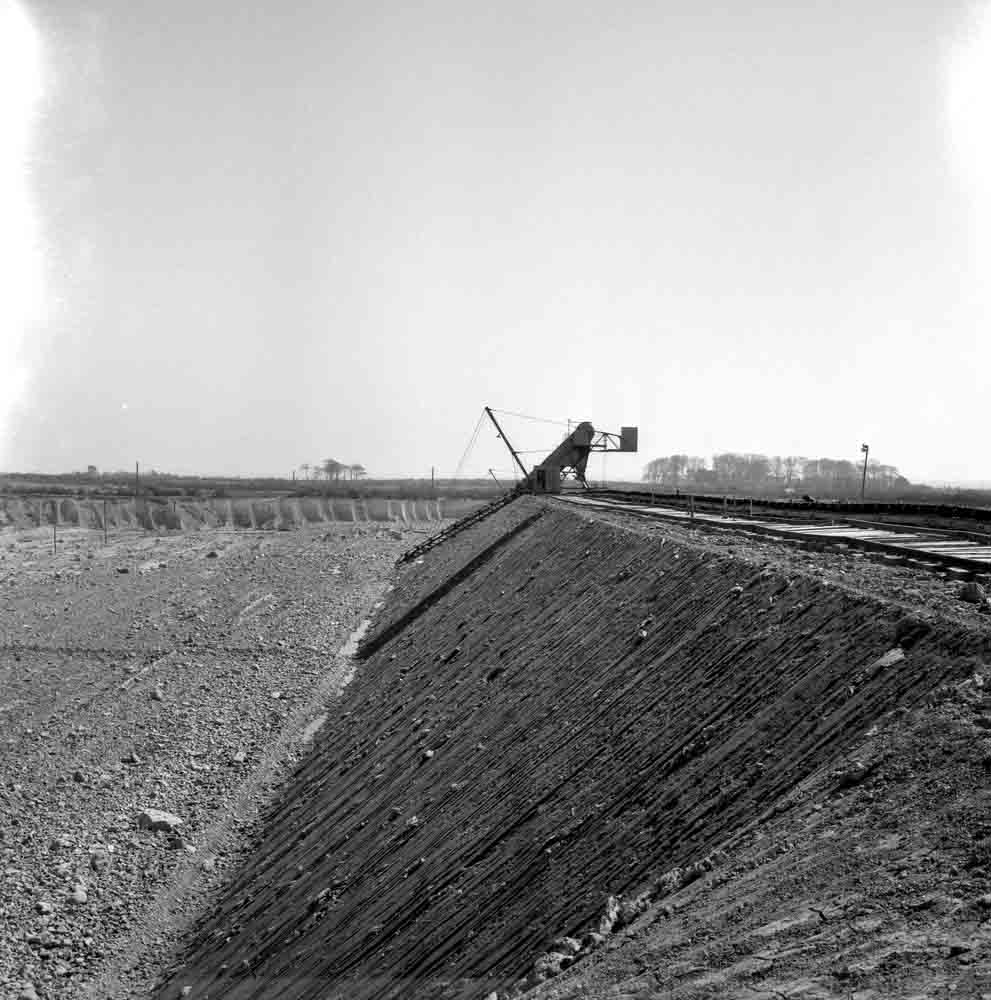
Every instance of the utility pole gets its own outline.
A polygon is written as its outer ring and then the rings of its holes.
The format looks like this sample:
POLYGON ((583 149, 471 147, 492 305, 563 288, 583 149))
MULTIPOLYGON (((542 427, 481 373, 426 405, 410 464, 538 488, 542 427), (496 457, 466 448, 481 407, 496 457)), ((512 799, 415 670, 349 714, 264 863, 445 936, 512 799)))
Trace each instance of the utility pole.
POLYGON ((54 556, 57 554, 57 506, 56 508, 57 500, 52 500, 52 515, 53 537, 53 548, 52 552, 54 556))
POLYGON ((107 516, 107 501, 105 497, 103 500, 103 522, 104 544, 107 545, 108 539, 107 516))
POLYGON ((864 502, 865 494, 866 475, 868 462, 869 446, 866 442, 861 445, 861 450, 864 455, 864 460, 862 476, 861 494, 860 495, 861 502, 864 502))

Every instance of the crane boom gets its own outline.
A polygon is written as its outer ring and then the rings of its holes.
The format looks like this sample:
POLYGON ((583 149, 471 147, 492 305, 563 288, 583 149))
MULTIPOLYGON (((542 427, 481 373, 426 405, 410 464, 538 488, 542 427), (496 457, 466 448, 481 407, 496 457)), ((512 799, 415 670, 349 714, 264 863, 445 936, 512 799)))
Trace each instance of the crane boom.
POLYGON ((485 411, 495 427, 499 436, 504 442, 522 472, 524 479, 529 475, 518 454, 503 431, 490 407, 485 406, 485 411))
POLYGON ((623 427, 619 434, 596 430, 589 421, 581 421, 555 449, 528 473, 518 453, 507 438, 490 407, 484 409, 525 477, 518 488, 537 493, 561 493, 561 481, 569 476, 580 482, 583 488, 588 488, 585 471, 591 451, 610 452, 636 452, 638 448, 638 427, 623 427))

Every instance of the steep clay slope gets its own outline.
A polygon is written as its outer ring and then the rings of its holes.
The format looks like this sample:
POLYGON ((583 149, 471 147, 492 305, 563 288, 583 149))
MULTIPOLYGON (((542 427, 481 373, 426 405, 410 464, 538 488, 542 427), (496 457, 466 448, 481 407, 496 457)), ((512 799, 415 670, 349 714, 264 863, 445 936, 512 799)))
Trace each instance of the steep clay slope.
POLYGON ((837 766, 824 766, 727 844, 721 863, 688 884, 657 893, 643 912, 588 956, 532 993, 531 1000, 579 1000, 586 997, 743 998, 918 998, 991 996, 991 749, 987 726, 991 670, 986 668, 938 693, 934 702, 908 712, 898 709, 867 731, 837 766))
MULTIPOLYGON (((661 530, 643 533, 522 499, 413 564, 401 577, 354 680, 269 819, 258 849, 197 928, 184 962, 163 986, 160 996, 261 997, 483 996, 535 984, 565 963, 557 937, 616 927, 648 905, 726 863, 727 849, 756 819, 784 808, 797 785, 831 771, 874 722, 894 709, 922 705, 941 684, 970 677, 989 654, 982 633, 905 616, 904 611, 818 582, 672 540, 661 530), (608 897, 625 895, 628 907, 618 916, 608 897)), ((852 784, 867 780, 867 769, 852 768, 852 784)))

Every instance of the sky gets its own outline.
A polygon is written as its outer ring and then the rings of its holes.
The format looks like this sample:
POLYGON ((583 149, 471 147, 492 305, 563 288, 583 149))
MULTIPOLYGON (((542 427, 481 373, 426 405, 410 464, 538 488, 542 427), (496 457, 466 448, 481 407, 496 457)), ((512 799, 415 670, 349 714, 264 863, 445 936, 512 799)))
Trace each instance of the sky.
MULTIPOLYGON (((95 0, 0 0, 0 351, 0 469, 34 471, 134 467, 208 474, 278 474, 331 457, 382 475, 455 472, 484 405, 557 420, 640 426, 640 454, 608 457, 607 475, 633 478, 650 458, 675 452, 704 455, 727 450, 859 459, 861 444, 915 481, 991 480, 986 442, 991 381, 991 6, 962 0, 853 0, 727 3, 428 0, 424 3, 95 0)), ((506 428, 518 449, 550 448, 567 428, 512 418, 506 428)), ((461 469, 483 475, 512 465, 487 427, 461 469)))

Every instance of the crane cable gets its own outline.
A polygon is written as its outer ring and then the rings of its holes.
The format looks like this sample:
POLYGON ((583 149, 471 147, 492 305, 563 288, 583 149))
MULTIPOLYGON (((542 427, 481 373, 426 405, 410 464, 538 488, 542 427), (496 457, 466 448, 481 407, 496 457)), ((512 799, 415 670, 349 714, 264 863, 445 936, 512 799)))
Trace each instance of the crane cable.
POLYGON ((484 408, 479 416, 470 440, 457 466, 455 474, 456 477, 461 475, 464 465, 468 458, 477 440, 485 415, 484 408))
MULTIPOLYGON (((476 424, 470 440, 456 468, 455 477, 460 475, 477 441, 485 416, 484 407, 476 424)), ((562 421, 536 417, 513 411, 491 408, 496 413, 515 417, 539 423, 550 424, 555 426, 566 427, 570 430, 575 421, 562 421)), ((547 452, 546 448, 517 451, 517 454, 543 454, 547 452)))
POLYGON ((536 417, 512 411, 504 410, 495 408, 491 408, 494 412, 536 422, 551 424, 558 426, 568 427, 577 422, 573 421, 562 421, 536 417))

